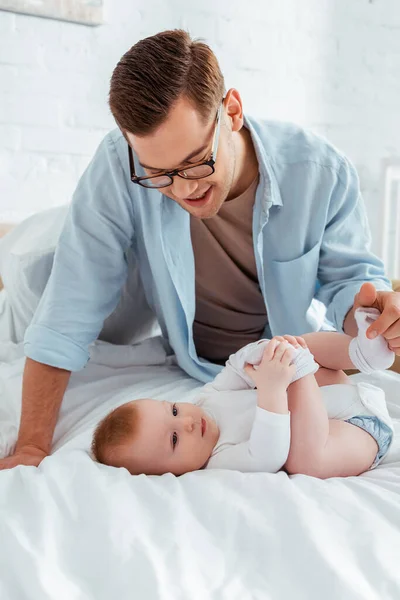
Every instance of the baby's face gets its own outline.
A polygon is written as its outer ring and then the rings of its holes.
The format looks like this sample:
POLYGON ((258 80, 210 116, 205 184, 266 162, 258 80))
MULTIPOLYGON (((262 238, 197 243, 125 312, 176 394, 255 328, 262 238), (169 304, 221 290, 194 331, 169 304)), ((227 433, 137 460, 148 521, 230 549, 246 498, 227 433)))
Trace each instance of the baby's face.
POLYGON ((124 443, 118 451, 121 455, 121 463, 132 472, 143 472, 147 474, 163 474, 169 472, 178 475, 203 468, 210 456, 219 438, 219 430, 215 421, 198 406, 187 402, 178 403, 149 399, 142 399, 133 401, 138 412, 138 419, 136 431, 131 442, 124 443))

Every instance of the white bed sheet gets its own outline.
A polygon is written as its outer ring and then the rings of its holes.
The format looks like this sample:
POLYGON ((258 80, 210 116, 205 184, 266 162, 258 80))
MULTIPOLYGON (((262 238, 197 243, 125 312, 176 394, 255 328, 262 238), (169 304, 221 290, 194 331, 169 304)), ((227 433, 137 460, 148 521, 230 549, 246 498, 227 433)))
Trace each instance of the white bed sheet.
MULTIPOLYGON (((400 376, 389 372, 357 377, 384 387, 398 434, 385 464, 357 478, 320 480, 302 476, 289 477, 285 474, 244 474, 232 471, 201 471, 177 478, 168 474, 161 477, 130 476, 127 471, 93 463, 87 451, 94 426, 110 409, 131 398, 150 396, 180 400, 192 397, 200 384, 186 376, 166 355, 158 338, 134 347, 117 347, 98 342, 93 346, 92 359, 85 370, 73 376, 63 404, 55 436, 54 455, 44 460, 39 468, 25 467, 0 472, 0 600, 107 600, 115 598, 119 600, 303 600, 399 600, 400 591, 400 376)), ((0 454, 4 455, 14 444, 20 409, 21 379, 23 362, 21 346, 0 343, 0 443, 0 454)))

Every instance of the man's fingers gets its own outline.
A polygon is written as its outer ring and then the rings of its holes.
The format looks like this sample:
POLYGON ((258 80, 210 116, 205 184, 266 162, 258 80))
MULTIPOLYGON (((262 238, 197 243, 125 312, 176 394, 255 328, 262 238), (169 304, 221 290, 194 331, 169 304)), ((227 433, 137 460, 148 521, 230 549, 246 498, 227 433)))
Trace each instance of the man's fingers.
POLYGON ((377 292, 375 286, 370 282, 365 282, 361 287, 358 293, 355 297, 354 302, 354 308, 365 307, 372 307, 377 299, 377 292))
POLYGON ((0 470, 5 470, 13 468, 19 464, 13 457, 8 457, 10 458, 1 459, 0 462, 0 470))
POLYGON ((389 346, 389 349, 392 351, 398 356, 400 355, 400 346, 394 347, 389 346))
POLYGON ((398 337, 393 340, 392 339, 388 345, 389 349, 394 352, 397 356, 400 356, 400 337, 398 337))
POLYGON ((393 351, 398 354, 400 353, 400 337, 398 337, 388 340, 388 345, 389 349, 393 351))
POLYGON ((383 335, 387 339, 391 339, 398 336, 400 331, 400 308, 396 306, 392 305, 385 308, 382 313, 378 318, 367 330, 366 334, 369 339, 372 339, 378 335, 383 335))
POLYGON ((37 451, 32 453, 24 452, 18 452, 6 458, 0 460, 0 470, 12 469, 17 466, 33 466, 37 467, 46 456, 47 456, 45 452, 39 452, 37 451))
POLYGON ((392 343, 395 339, 399 338, 400 334, 400 319, 399 319, 384 332, 384 336, 388 343, 392 343))

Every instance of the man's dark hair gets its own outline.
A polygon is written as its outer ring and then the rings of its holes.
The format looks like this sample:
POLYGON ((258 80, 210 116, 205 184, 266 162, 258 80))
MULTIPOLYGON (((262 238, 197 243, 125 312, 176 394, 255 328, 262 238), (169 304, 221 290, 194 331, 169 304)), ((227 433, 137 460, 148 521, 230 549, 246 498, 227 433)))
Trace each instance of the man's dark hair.
POLYGON ((194 105, 206 123, 216 111, 225 93, 223 77, 216 57, 208 45, 200 41, 193 40, 188 33, 182 30, 171 30, 162 32, 139 41, 121 58, 114 71, 111 80, 109 102, 112 113, 122 131, 127 131, 135 135, 144 136, 153 132, 164 122, 171 108, 180 97, 185 97, 194 105))

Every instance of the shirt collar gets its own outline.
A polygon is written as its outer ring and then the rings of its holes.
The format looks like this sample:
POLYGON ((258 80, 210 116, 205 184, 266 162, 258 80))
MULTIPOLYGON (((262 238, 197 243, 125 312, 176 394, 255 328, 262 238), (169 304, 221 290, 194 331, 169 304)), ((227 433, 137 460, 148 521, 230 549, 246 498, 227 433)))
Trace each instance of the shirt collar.
POLYGON ((251 135, 259 166, 260 179, 263 189, 263 194, 261 200, 263 212, 268 212, 271 206, 283 206, 283 204, 279 188, 275 175, 272 168, 271 163, 260 138, 248 118, 244 115, 244 123, 251 135))

